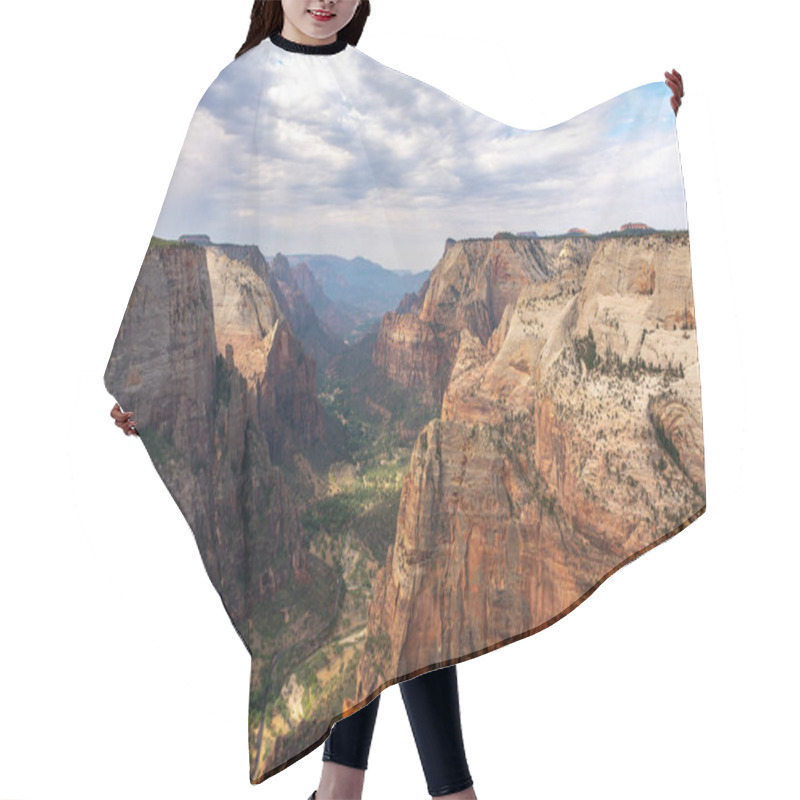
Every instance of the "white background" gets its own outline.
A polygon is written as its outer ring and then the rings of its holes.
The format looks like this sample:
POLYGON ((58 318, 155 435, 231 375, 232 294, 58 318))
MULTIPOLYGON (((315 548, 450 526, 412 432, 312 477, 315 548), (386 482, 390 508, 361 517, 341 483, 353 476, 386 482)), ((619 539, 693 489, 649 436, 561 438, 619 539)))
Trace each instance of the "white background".
MULTIPOLYGON (((612 576, 579 608, 541 633, 458 666, 464 738, 479 798, 797 798, 797 544, 796 325, 790 317, 798 298, 796 100, 789 72, 795 22, 785 17, 786 3, 603 2, 373 0, 373 12, 359 46, 372 57, 427 82, 505 123, 535 129, 557 124, 676 67, 687 89, 677 125, 687 197, 702 382, 708 512, 678 536, 612 576)), ((0 546, 0 799, 254 798, 305 799, 318 784, 322 748, 257 787, 249 784, 247 738, 249 659, 203 569, 193 536, 139 442, 115 429, 102 376, 192 114, 205 89, 231 60, 247 33, 251 0, 78 1, 6 4, 2 12, 2 352, 3 512, 0 546)), ((383 692, 363 798, 426 798, 428 793, 398 688, 383 692)))

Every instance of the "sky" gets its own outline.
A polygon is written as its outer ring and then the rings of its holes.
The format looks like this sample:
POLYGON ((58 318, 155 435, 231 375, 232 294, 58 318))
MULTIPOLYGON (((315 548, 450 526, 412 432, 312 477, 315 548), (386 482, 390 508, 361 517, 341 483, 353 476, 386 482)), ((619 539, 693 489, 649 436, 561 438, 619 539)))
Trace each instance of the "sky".
MULTIPOLYGON (((213 241, 259 245, 263 253, 330 253, 346 258, 363 256, 389 269, 416 272, 433 269, 444 251, 446 238, 490 237, 499 231, 559 234, 575 227, 597 234, 640 221, 659 229, 687 229, 686 208, 670 90, 662 81, 637 87, 557 125, 536 132, 509 126, 461 103, 435 87, 379 63, 356 48, 325 56, 287 52, 266 40, 225 67, 200 100, 189 127, 154 233, 166 239, 205 232, 213 241)), ((502 91, 519 91, 523 103, 526 76, 520 76, 519 87, 503 86, 502 91)))

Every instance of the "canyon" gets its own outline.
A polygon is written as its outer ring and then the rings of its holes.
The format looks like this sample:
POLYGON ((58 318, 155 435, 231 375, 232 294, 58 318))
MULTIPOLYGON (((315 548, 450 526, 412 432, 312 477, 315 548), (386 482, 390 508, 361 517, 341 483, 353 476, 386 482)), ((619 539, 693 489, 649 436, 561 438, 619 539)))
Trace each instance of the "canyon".
POLYGON ((324 289, 340 280, 341 261, 276 255, 268 261, 254 245, 152 239, 104 376, 106 388, 136 416, 143 444, 194 533, 207 572, 252 659, 250 743, 254 775, 290 758, 297 742, 323 738, 332 718, 350 713, 392 682, 489 651, 551 625, 582 602, 614 571, 684 528, 706 510, 700 383, 688 232, 632 229, 603 235, 519 236, 447 240, 441 258, 412 291, 393 278, 382 290, 380 273, 364 261, 376 288, 331 299, 324 289), (389 309, 374 299, 401 296, 389 309))

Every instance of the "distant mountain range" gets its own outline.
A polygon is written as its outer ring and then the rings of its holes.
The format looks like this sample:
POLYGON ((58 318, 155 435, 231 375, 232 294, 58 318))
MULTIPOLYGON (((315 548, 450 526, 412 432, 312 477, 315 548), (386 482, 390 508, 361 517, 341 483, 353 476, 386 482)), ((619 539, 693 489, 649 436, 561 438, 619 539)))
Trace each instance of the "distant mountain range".
POLYGON ((378 323, 385 312, 395 310, 406 294, 418 292, 430 274, 430 270, 413 273, 407 271, 397 272, 386 269, 376 262, 360 257, 350 259, 328 254, 285 254, 292 269, 304 263, 321 289, 322 295, 313 292, 306 286, 303 291, 318 316, 349 343, 358 338, 357 334, 378 323), (336 306, 333 310, 326 299, 336 306))

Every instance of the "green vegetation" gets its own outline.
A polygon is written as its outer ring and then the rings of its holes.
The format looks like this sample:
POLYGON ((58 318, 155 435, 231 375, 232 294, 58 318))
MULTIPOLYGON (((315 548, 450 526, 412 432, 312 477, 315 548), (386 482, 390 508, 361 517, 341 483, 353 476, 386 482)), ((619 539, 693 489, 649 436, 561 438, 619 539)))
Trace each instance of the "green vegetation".
POLYGON ((330 533, 346 531, 351 520, 362 511, 363 507, 355 493, 340 493, 321 500, 308 508, 301 518, 303 529, 311 536, 323 530, 330 533))
POLYGON ((348 490, 323 499, 306 508, 301 518, 302 527, 311 541, 326 533, 336 541, 342 541, 348 532, 356 536, 369 550, 373 558, 382 563, 395 536, 402 484, 402 477, 408 466, 390 465, 392 469, 379 470, 363 475, 360 483, 348 490))
MULTIPOLYGON (((585 337, 574 337, 573 341, 576 357, 586 365, 587 371, 597 370, 598 374, 613 375, 623 378, 631 378, 635 379, 643 373, 660 374, 664 376, 665 380, 676 379, 681 379, 685 377, 682 361, 675 367, 671 361, 664 367, 646 361, 641 357, 631 357, 626 361, 617 353, 611 350, 610 344, 607 345, 604 356, 598 356, 596 344, 591 326, 585 337)), ((646 331, 642 331, 642 342, 646 331)))
POLYGON ((379 491, 373 505, 353 522, 353 531, 361 541, 368 547, 373 558, 381 564, 385 561, 389 546, 394 542, 400 505, 401 485, 394 488, 379 491))
MULTIPOLYGON (((535 425, 532 413, 524 412, 506 412, 502 421, 492 424, 484 424, 488 429, 499 434, 498 446, 502 449, 510 451, 516 460, 520 450, 532 453, 535 442, 535 425)), ((473 426, 473 435, 476 426, 473 426)))
POLYGON ((383 458, 393 459, 398 452, 409 453, 414 440, 409 433, 421 430, 428 421, 439 416, 440 406, 428 406, 420 401, 419 392, 401 385, 386 377, 385 373, 372 365, 372 352, 378 334, 372 333, 351 347, 337 362, 334 368, 318 377, 319 399, 327 415, 339 421, 346 431, 346 436, 333 460, 346 460, 360 464, 365 469, 375 467, 383 458))
POLYGON ((315 652, 330 639, 333 628, 338 618, 345 589, 333 570, 312 554, 307 554, 307 565, 311 575, 311 583, 301 588, 292 582, 278 588, 273 596, 266 596, 254 604, 251 615, 253 622, 253 639, 258 642, 259 672, 251 698, 251 708, 260 711, 269 702, 272 709, 281 708, 280 689, 292 672, 296 672, 301 683, 305 686, 311 680, 309 671, 324 666, 325 656, 315 652), (310 661, 303 670, 298 670, 298 664, 310 656, 310 661), (298 625, 302 626, 302 639, 297 641, 298 625))
POLYGON ((592 329, 590 326, 587 336, 573 339, 577 355, 580 360, 584 362, 588 371, 591 371, 597 363, 597 351, 592 329))
POLYGON ((365 643, 365 656, 370 663, 384 663, 388 661, 391 655, 391 639, 388 633, 384 631, 380 631, 368 637, 365 643))

